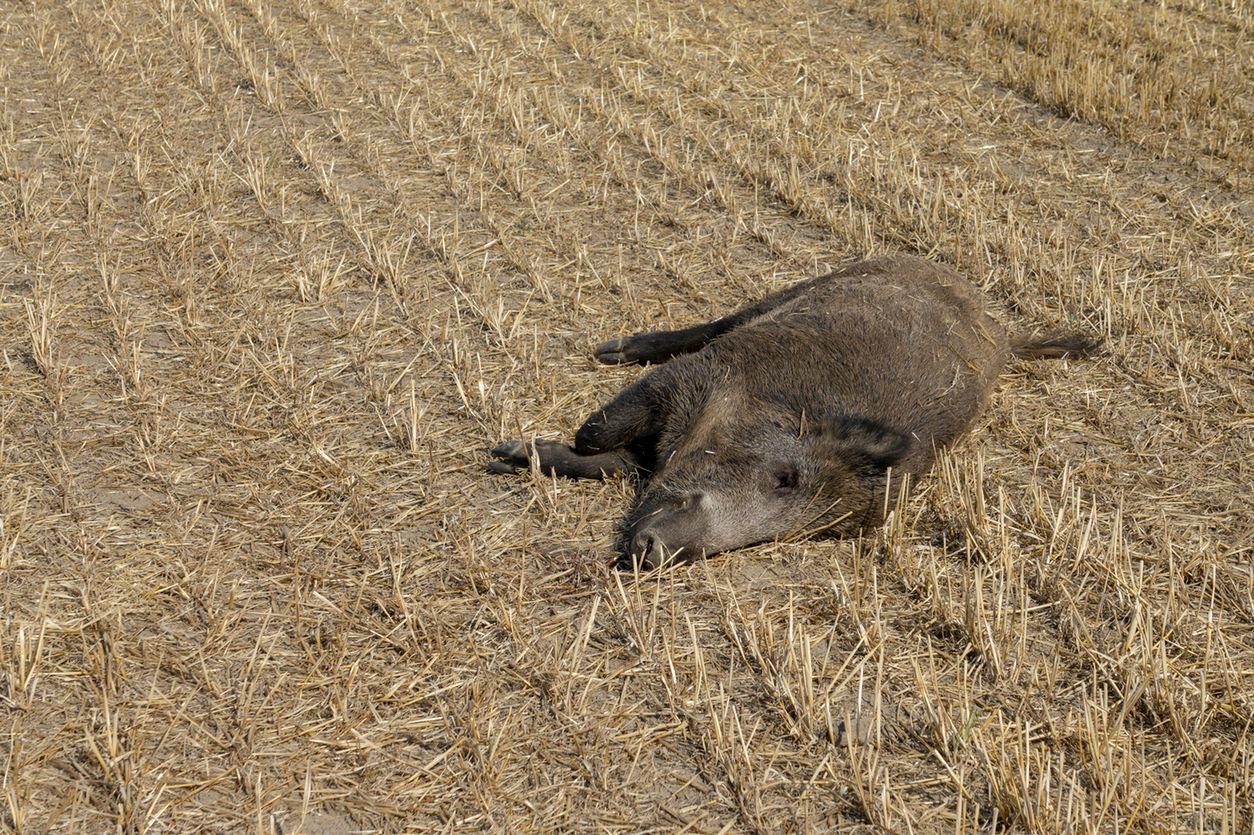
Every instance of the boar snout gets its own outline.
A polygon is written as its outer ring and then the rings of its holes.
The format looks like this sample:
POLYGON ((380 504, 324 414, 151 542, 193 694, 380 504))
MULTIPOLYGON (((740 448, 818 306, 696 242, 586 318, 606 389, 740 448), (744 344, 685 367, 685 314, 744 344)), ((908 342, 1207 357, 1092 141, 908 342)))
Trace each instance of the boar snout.
POLYGON ((665 545, 656 532, 647 530, 636 533, 632 539, 629 556, 632 562, 646 569, 652 569, 668 561, 668 553, 665 545))
POLYGON ((648 569, 699 559, 704 553, 703 540, 709 525, 707 508, 708 498, 703 491, 692 491, 677 495, 668 495, 647 499, 628 526, 624 536, 625 554, 629 565, 633 563, 648 569))

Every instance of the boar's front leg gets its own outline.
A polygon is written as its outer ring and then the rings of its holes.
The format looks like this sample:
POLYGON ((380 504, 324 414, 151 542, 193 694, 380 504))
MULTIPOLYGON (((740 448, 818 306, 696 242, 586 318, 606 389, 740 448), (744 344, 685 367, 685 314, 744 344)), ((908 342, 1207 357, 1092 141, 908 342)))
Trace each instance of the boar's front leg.
POLYGON ((556 441, 538 439, 530 444, 517 440, 503 442, 492 449, 490 454, 494 459, 486 465, 489 472, 509 475, 527 469, 534 453, 540 469, 543 473, 573 478, 602 479, 622 472, 635 470, 637 466, 634 454, 624 449, 589 455, 581 455, 569 446, 556 441))
POLYGON ((506 441, 492 449, 488 470, 494 473, 515 473, 528 467, 534 455, 542 472, 568 477, 599 479, 622 472, 631 472, 652 468, 654 451, 652 441, 663 421, 664 396, 671 376, 670 369, 660 369, 631 384, 609 403, 593 414, 576 433, 574 447, 555 441, 537 440, 530 444, 522 441, 506 441))
POLYGON ((674 383, 677 365, 668 365, 651 372, 625 388, 611 401, 588 418, 576 433, 574 441, 574 450, 582 454, 593 454, 623 448, 640 448, 648 446, 647 440, 657 435, 667 417, 668 394, 674 383))

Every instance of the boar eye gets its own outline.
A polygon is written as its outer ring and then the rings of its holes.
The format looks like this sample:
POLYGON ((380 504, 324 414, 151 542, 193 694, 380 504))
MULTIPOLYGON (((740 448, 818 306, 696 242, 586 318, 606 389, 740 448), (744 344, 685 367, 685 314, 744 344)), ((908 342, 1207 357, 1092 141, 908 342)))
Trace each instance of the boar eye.
POLYGON ((771 482, 773 490, 778 494, 786 494, 792 492, 797 486, 799 479, 799 474, 795 466, 791 465, 780 465, 773 470, 771 482))

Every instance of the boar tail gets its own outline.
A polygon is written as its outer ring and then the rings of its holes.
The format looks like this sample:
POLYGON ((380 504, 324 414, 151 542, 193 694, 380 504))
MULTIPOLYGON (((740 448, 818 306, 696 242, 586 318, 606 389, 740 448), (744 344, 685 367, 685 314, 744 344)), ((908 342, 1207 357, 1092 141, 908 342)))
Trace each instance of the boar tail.
POLYGON ((1020 338, 1012 341, 1011 352, 1015 357, 1029 359, 1051 359, 1067 357, 1091 357, 1098 353, 1103 343, 1103 338, 1077 332, 1058 336, 1041 337, 1037 336, 1020 338))

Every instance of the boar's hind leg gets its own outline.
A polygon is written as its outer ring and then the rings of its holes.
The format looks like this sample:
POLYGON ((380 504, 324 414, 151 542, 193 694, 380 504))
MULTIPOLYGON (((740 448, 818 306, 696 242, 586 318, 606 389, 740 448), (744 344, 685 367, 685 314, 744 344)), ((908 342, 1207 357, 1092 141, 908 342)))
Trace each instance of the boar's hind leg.
POLYGON ((768 295, 759 301, 722 318, 680 330, 645 332, 607 341, 594 349, 594 355, 599 362, 610 365, 637 363, 659 363, 679 355, 697 351, 716 338, 804 294, 817 284, 831 280, 831 276, 821 276, 768 295))
POLYGON ((636 468, 635 457, 624 449, 599 454, 581 455, 567 445, 555 441, 537 440, 530 444, 516 440, 501 443, 491 450, 491 455, 494 459, 487 464, 488 471, 493 473, 512 474, 529 468, 533 451, 538 457, 538 466, 542 472, 570 478, 599 479, 636 468))
POLYGON ((610 340, 597 346, 594 351, 595 358, 603 364, 614 365, 637 363, 659 363, 681 354, 689 353, 699 350, 715 338, 730 330, 734 325, 730 323, 732 316, 712 322, 680 330, 647 332, 610 340))

